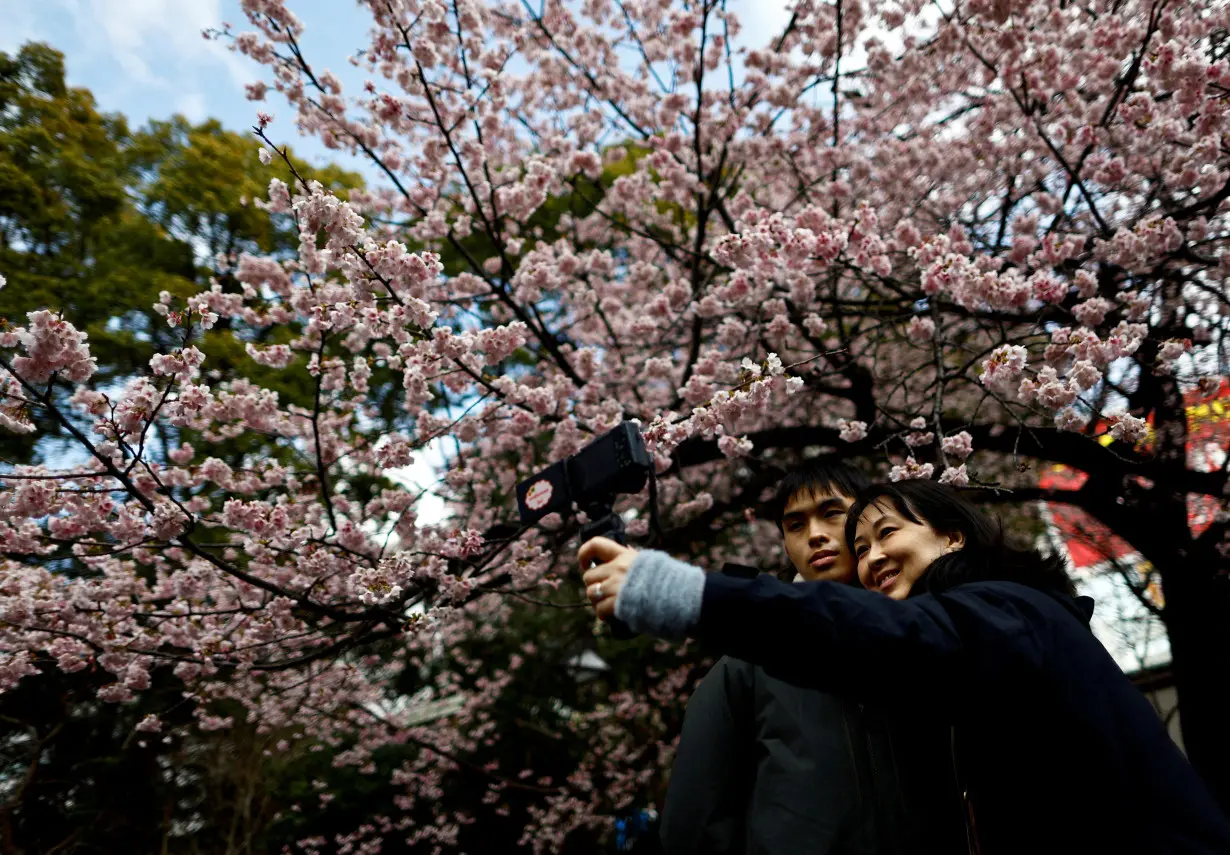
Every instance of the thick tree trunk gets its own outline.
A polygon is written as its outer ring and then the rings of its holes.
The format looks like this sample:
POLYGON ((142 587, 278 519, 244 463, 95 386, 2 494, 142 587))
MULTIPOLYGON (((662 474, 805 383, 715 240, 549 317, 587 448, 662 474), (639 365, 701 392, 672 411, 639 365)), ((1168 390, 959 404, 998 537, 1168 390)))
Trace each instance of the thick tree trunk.
POLYGON ((1165 602, 1164 615, 1170 641, 1184 745, 1190 760, 1213 790, 1226 812, 1230 814, 1230 694, 1226 686, 1230 676, 1230 585, 1215 549, 1195 550, 1186 560, 1180 559, 1170 571, 1162 573, 1165 602))
POLYGON ((1230 816, 1230 695, 1226 685, 1230 675, 1230 567, 1218 548, 1227 525, 1220 523, 1199 539, 1191 537, 1184 494, 1157 485, 1148 490, 1129 482, 1123 490, 1124 503, 1100 503, 1098 516, 1126 538, 1160 572, 1165 603, 1162 614, 1169 637, 1184 746, 1188 756, 1230 816))
POLYGON ((1221 551, 1217 548, 1225 523, 1219 523, 1202 538, 1192 537, 1185 492, 1180 485, 1189 465, 1187 412, 1183 393, 1172 375, 1147 370, 1155 356, 1155 342, 1142 347, 1141 375, 1135 404, 1152 411, 1154 460, 1174 475, 1145 485, 1130 477, 1122 485, 1125 505, 1137 514, 1137 534, 1141 551, 1161 573, 1165 604, 1163 616, 1169 636, 1183 738, 1188 757, 1213 790, 1225 810, 1230 814, 1230 692, 1225 689, 1230 673, 1230 592, 1221 551))

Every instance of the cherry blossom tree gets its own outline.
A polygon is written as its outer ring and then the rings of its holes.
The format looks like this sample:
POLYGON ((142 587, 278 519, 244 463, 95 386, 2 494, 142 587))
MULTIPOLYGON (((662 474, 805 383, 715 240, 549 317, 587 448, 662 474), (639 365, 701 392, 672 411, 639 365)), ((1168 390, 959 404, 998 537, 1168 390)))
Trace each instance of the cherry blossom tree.
MULTIPOLYGON (((1186 744, 1192 759, 1230 805, 1230 752, 1221 679, 1230 663, 1230 567, 1225 449, 1188 463, 1185 397, 1216 394, 1227 370, 1230 163, 1224 143, 1230 88, 1226 5, 1155 2, 800 0, 782 31, 755 44, 725 2, 363 0, 372 39, 351 61, 367 82, 352 94, 301 50, 302 25, 281 0, 242 0, 250 28, 210 32, 267 69, 249 97, 284 99, 300 131, 370 161, 387 182, 342 201, 311 181, 271 181, 264 208, 295 221, 302 240, 293 256, 218 259, 234 286, 159 304, 181 342, 121 388, 93 388, 89 343, 66 316, 43 310, 0 332, 1 428, 24 431, 35 409, 73 436, 81 454, 62 467, 9 465, 0 479, 0 691, 52 669, 100 668, 114 676, 97 697, 126 704, 163 668, 182 681, 200 729, 228 728, 236 708, 260 730, 289 729, 338 750, 333 763, 375 774, 374 752, 413 741, 424 749, 393 775, 402 816, 380 815, 344 838, 299 840, 302 851, 376 851, 381 841, 452 847, 518 790, 527 800, 524 844, 545 851, 604 834, 610 814, 650 798, 670 755, 668 710, 683 696, 689 666, 667 649, 653 689, 618 687, 607 703, 563 717, 593 753, 561 776, 485 766, 487 796, 463 810, 450 802, 433 823, 406 819, 500 732, 493 710, 534 647, 494 664, 449 653, 498 632, 527 600, 574 605, 575 519, 518 526, 514 485, 625 419, 638 419, 656 461, 664 530, 656 543, 704 561, 776 562, 774 531, 752 517, 782 470, 815 453, 863 459, 892 478, 937 477, 997 502, 1065 501, 1082 507, 1141 552, 1161 574, 1186 744), (212 377, 198 337, 222 318, 259 364, 303 377, 314 403, 296 407, 244 376, 212 377), (363 496, 351 485, 383 479, 432 448, 441 449, 446 521, 420 519, 420 496, 390 483, 363 496), (395 673, 434 668, 433 698, 456 697, 459 708, 426 726, 390 697, 395 673), (236 467, 209 453, 213 445, 254 433, 295 454, 289 466, 253 454, 236 467), (1033 473, 1046 460, 1088 473, 1079 491, 1041 490, 1033 473), (1184 505, 1193 494, 1221 503, 1210 525, 1193 532, 1184 505)), ((278 124, 262 112, 256 131, 267 159, 281 158, 278 124)), ((634 540, 648 537, 646 496, 623 501, 634 540)))

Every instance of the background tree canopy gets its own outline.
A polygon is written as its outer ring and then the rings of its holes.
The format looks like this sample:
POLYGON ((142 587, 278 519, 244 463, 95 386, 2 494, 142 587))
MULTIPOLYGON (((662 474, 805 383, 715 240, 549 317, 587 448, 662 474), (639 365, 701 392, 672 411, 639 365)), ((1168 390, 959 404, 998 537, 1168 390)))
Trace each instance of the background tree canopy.
MULTIPOLYGON (((250 135, 225 130, 212 120, 193 126, 180 116, 133 131, 122 116, 100 114, 88 89, 66 87, 62 55, 46 44, 31 43, 12 56, 0 53, 0 264, 10 283, 0 294, 0 315, 16 323, 34 309, 54 307, 65 311, 87 333, 99 365, 97 382, 105 387, 141 371, 154 353, 166 352, 176 344, 162 317, 151 311, 163 290, 181 300, 215 280, 224 291, 237 288, 227 275, 214 276, 217 256, 234 257, 241 251, 280 255, 297 246, 297 233, 288 217, 273 217, 250 203, 266 194, 270 177, 291 175, 287 167, 263 166, 250 135)), ((63 448, 47 439, 59 435, 61 426, 42 420, 35 435, 0 434, 0 456, 27 461, 63 448)), ((254 372, 275 385, 280 378, 251 362, 230 335, 214 335, 203 345, 222 371, 254 372)), ((359 176, 334 167, 315 169, 302 164, 302 175, 337 191, 363 187, 359 176)))
POLYGON ((638 419, 657 466, 664 532, 650 533, 645 494, 620 499, 632 537, 717 567, 725 559, 776 567, 779 535, 758 513, 780 473, 814 456, 853 460, 880 477, 938 477, 1025 518, 1039 499, 1081 508, 1147 558, 1160 577, 1187 750, 1225 804, 1230 804, 1230 743, 1223 679, 1230 665, 1230 530, 1224 436, 1191 429, 1188 412, 1220 395, 1230 366, 1230 166, 1226 21, 1196 5, 1125 2, 802 2, 766 45, 747 44, 727 4, 361 3, 372 38, 353 58, 366 81, 353 92, 304 54, 301 22, 279 0, 245 5, 249 31, 211 31, 268 73, 250 92, 289 101, 296 129, 372 164, 378 189, 298 165, 263 118, 253 141, 173 120, 133 134, 63 87, 54 54, 36 46, 7 62, 6 129, 41 144, 8 143, 25 196, 4 219, 9 329, 0 332, 0 382, 10 429, 0 481, 0 704, 8 717, 5 834, 25 848, 108 846, 128 816, 107 797, 130 767, 163 770, 140 798, 149 846, 318 852, 507 849, 586 852, 613 843, 613 818, 659 799, 697 655, 686 648, 592 637, 574 583, 577 518, 519 525, 515 484, 626 419, 638 419), (432 519, 397 474, 423 458, 437 463, 448 516, 432 519), (1054 463, 1080 470, 1085 479, 1043 486, 1036 475, 1054 463), (1190 499, 1210 507, 1199 526, 1187 514, 1190 499), (33 822, 36 803, 66 820, 33 822), (90 290, 111 281, 124 303, 90 290), (61 754, 60 736, 86 751, 61 754))

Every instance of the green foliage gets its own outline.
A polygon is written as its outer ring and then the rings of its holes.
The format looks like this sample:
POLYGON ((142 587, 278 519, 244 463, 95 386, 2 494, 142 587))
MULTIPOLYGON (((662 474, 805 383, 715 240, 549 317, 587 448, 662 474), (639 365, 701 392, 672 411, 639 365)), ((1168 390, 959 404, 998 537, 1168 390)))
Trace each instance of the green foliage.
POLYGON ((118 323, 108 329, 118 307, 135 306, 164 287, 183 291, 194 275, 191 248, 165 238, 154 225, 135 213, 129 194, 133 176, 124 150, 132 138, 123 117, 98 113, 90 92, 65 86, 62 55, 45 45, 29 43, 14 58, 0 52, 0 266, 9 284, 0 294, 0 315, 20 324, 28 311, 51 306, 71 311, 76 325, 87 331, 101 367, 99 383, 132 371, 142 352, 150 352, 151 343, 136 347, 136 332, 118 323))
POLYGON ((192 725, 193 705, 182 697, 182 683, 167 672, 152 674, 153 684, 129 704, 104 703, 93 696, 100 686, 113 682, 113 676, 94 664, 69 675, 51 666, 41 678, 24 681, 0 697, 0 851, 7 853, 73 853, 77 855, 110 855, 121 852, 202 855, 217 853, 256 853, 269 851, 254 844, 257 832, 268 825, 278 801, 265 784, 283 765, 281 758, 263 756, 284 734, 259 734, 240 717, 234 728, 203 734, 192 725), (136 731, 136 724, 148 713, 160 715, 165 730, 155 733, 136 731), (189 736, 168 736, 171 729, 189 736))
MULTIPOLYGON (((228 255, 243 251, 279 256, 296 246, 299 238, 289 217, 272 217, 251 202, 266 195, 270 180, 276 177, 291 185, 291 170, 281 158, 266 166, 258 158, 259 146, 252 136, 225 130, 216 119, 193 126, 180 115, 166 121, 153 121, 134 138, 129 151, 132 167, 141 179, 138 207, 169 234, 198 246, 206 261, 219 254, 228 255)), ((288 148, 287 153, 304 179, 314 180, 345 197, 347 189, 362 186, 361 177, 332 165, 319 169, 300 162, 288 148)))
MULTIPOLYGON (((290 181, 290 168, 280 159, 267 166, 258 161, 259 145, 251 136, 226 130, 214 119, 195 126, 179 115, 132 132, 123 116, 99 113, 90 91, 65 85, 63 56, 47 44, 25 44, 15 56, 0 53, 0 268, 9 284, 0 294, 0 317, 20 325, 28 312, 46 308, 63 312, 87 334, 100 368, 92 383, 102 389, 144 372, 151 356, 181 347, 183 334, 150 308, 166 290, 181 308, 184 299, 208 286, 215 272, 214 257, 249 252, 282 256, 297 247, 298 234, 290 217, 272 217, 251 203, 265 195, 271 177, 290 181)), ((299 404, 310 403, 312 390, 286 382, 287 372, 273 372, 254 364, 230 334, 212 334, 199 346, 207 355, 207 368, 224 376, 249 376, 299 404)), ((27 461, 59 452, 55 441, 34 448, 35 437, 59 437, 61 426, 40 422, 34 435, 0 437, 0 458, 27 461)), ((361 177, 332 166, 316 169, 301 163, 287 150, 301 175, 336 190, 362 186, 361 177)), ((227 291, 238 287, 227 275, 215 279, 227 291)))

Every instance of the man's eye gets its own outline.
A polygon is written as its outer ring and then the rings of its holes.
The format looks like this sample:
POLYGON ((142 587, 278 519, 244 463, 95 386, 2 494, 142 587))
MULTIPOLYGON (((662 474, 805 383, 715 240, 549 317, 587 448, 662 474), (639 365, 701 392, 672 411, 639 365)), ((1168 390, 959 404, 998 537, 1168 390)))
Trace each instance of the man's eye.
POLYGON ((832 519, 838 517, 843 517, 847 514, 844 510, 836 509, 831 509, 825 513, 825 519, 832 519))

